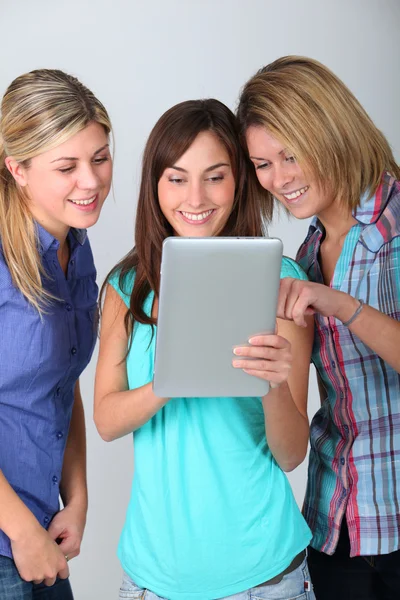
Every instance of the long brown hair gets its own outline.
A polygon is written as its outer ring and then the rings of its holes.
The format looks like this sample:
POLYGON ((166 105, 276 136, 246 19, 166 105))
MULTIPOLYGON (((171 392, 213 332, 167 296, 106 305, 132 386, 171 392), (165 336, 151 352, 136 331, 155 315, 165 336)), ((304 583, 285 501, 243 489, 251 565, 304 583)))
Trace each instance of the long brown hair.
MULTIPOLYGON (((318 61, 300 56, 286 56, 276 60, 258 71, 244 86, 239 99, 237 114, 241 137, 244 142, 246 130, 251 126, 264 127, 293 153, 303 170, 311 174, 321 186, 352 209, 358 205, 363 194, 367 193, 372 197, 380 183, 384 171, 388 171, 399 180, 400 171, 388 142, 382 133, 374 124, 357 99, 339 78, 318 61)), ((272 210, 273 196, 264 189, 264 194, 272 210)))
POLYGON ((8 170, 5 161, 6 157, 11 156, 27 169, 32 158, 63 143, 92 122, 96 122, 103 126, 107 136, 111 130, 111 124, 106 109, 90 90, 74 77, 59 70, 41 69, 21 75, 12 82, 4 94, 1 105, 0 128, 0 238, 2 251, 14 284, 32 305, 41 313, 52 297, 43 287, 42 282, 43 269, 39 255, 37 230, 30 210, 27 196, 8 170))
POLYGON ((264 232, 264 223, 269 214, 264 214, 261 195, 253 192, 255 177, 251 176, 252 171, 240 143, 234 114, 224 104, 214 99, 185 101, 172 107, 162 115, 151 132, 145 147, 142 164, 141 182, 136 215, 135 238, 135 247, 111 270, 101 291, 101 298, 108 278, 118 272, 120 289, 130 294, 126 287, 126 276, 134 270, 135 274, 134 286, 130 298, 130 307, 125 318, 125 324, 128 335, 132 332, 134 321, 155 326, 157 320, 145 314, 142 305, 152 289, 157 297, 159 292, 162 245, 165 238, 174 234, 172 228, 160 209, 158 195, 158 183, 165 169, 174 165, 187 150, 201 132, 210 131, 218 138, 228 152, 235 179, 235 196, 232 211, 219 236, 261 236, 264 232))

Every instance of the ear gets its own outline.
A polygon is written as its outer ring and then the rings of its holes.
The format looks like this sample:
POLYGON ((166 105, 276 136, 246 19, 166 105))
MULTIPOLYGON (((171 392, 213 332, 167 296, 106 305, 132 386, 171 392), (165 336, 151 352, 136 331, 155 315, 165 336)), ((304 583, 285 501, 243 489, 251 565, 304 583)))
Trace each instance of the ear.
POLYGON ((26 168, 21 165, 21 164, 12 157, 10 156, 5 158, 5 163, 8 170, 14 178, 17 183, 22 187, 26 187, 27 183, 26 168))

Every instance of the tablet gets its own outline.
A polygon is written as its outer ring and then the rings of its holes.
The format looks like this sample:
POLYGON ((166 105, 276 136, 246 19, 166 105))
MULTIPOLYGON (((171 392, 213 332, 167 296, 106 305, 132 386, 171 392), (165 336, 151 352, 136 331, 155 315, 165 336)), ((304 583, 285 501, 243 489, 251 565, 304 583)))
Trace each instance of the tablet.
POLYGON ((163 243, 153 388, 155 394, 161 397, 256 397, 265 395, 269 389, 268 382, 232 367, 233 347, 248 344, 249 337, 261 333, 274 333, 275 329, 283 245, 280 239, 274 238, 197 238, 169 237, 163 243))

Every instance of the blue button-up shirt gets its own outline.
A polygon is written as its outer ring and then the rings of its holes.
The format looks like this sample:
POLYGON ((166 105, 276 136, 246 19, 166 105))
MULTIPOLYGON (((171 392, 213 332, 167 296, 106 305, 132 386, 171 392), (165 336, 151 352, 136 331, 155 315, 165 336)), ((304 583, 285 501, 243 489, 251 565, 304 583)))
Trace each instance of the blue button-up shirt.
MULTIPOLYGON (((38 225, 39 250, 46 276, 43 280, 44 288, 59 299, 48 306, 42 316, 28 302, 14 285, 0 248, 0 468, 11 486, 46 529, 59 507, 59 489, 64 455, 73 405, 75 384, 91 358, 97 335, 97 295, 96 274, 90 245, 84 230, 71 230, 68 236, 71 253, 66 277, 57 260, 58 241, 38 225)), ((0 529, 0 555, 12 557, 10 541, 0 529)))

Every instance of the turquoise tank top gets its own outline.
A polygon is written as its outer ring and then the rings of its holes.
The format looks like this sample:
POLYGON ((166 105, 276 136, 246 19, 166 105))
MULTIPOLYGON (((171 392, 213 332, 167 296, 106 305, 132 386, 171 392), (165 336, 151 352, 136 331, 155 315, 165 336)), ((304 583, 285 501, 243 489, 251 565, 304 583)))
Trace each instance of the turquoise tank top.
MULTIPOLYGON (((133 433, 134 447, 134 475, 130 501, 117 553, 123 568, 136 584, 170 600, 210 600, 235 594, 260 584, 282 572, 299 552, 306 548, 311 538, 311 533, 296 504, 289 482, 270 452, 265 435, 264 416, 261 398, 240 398, 217 397, 213 398, 173 398, 144 425, 133 433)), ((154 368, 155 336, 151 340, 151 326, 135 323, 132 343, 127 360, 128 389, 135 389, 152 381, 154 368)), ((300 267, 291 259, 283 258, 281 277, 307 278, 300 267)), ((129 297, 120 290, 117 274, 108 280, 129 306, 129 297)), ((153 298, 152 292, 143 304, 146 313, 151 314, 153 298)), ((133 272, 123 285, 126 291, 131 292, 134 280, 133 272)))

